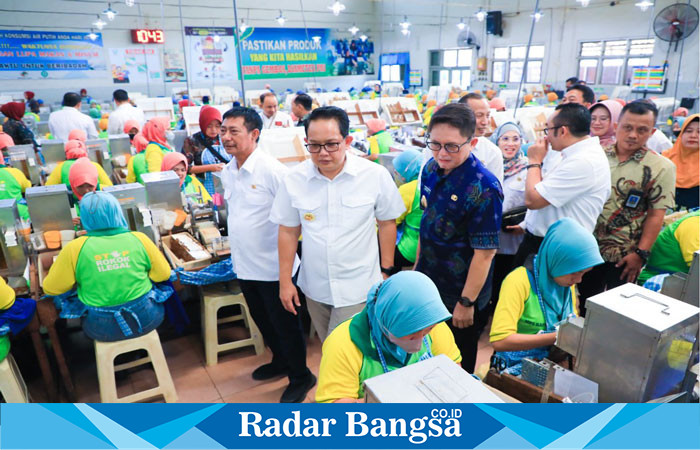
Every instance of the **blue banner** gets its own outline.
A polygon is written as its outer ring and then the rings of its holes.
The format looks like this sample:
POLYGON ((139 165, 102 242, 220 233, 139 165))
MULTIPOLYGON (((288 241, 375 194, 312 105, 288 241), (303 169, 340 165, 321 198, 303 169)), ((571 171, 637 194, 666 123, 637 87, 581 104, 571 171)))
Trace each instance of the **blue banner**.
POLYGON ((517 449, 700 449, 700 404, 460 404, 456 405, 400 404, 265 405, 261 404, 3 404, 0 408, 2 414, 0 447, 4 449, 135 449, 259 449, 282 448, 289 449, 376 448, 391 449, 419 447, 434 449, 470 448, 489 449, 517 449))
POLYGON ((0 78, 5 79, 79 78, 96 77, 102 77, 106 76, 107 67, 103 49, 102 36, 98 33, 91 37, 89 33, 0 30, 0 78))

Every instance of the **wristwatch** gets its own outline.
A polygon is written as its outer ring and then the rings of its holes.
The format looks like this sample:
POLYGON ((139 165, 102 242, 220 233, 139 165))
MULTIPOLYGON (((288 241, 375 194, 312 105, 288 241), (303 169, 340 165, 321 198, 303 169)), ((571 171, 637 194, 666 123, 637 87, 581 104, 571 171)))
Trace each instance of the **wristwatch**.
POLYGON ((460 304, 465 307, 471 307, 475 305, 476 305, 477 301, 475 300, 471 300, 470 298, 463 296, 462 296, 459 301, 460 304))
POLYGON ((541 169, 542 168, 542 164, 540 163, 536 163, 532 164, 528 164, 525 168, 529 170, 531 168, 537 167, 541 169))
POLYGON ((389 276, 391 276, 399 272, 401 270, 393 266, 387 268, 381 267, 381 272, 389 276))
POLYGON ((637 248, 633 251, 641 258, 642 258, 645 263, 648 260, 650 256, 650 251, 646 250, 642 250, 642 249, 637 248))

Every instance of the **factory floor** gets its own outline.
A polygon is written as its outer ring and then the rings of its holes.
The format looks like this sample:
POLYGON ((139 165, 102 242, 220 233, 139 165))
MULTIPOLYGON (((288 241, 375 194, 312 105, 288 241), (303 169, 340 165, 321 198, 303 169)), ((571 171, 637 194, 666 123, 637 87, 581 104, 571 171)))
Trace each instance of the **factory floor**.
MULTIPOLYGON (((162 345, 177 392, 179 402, 206 403, 277 403, 287 383, 286 377, 264 382, 252 380, 251 373, 255 368, 270 361, 271 356, 268 349, 258 357, 252 347, 226 352, 219 355, 218 365, 206 366, 201 334, 190 334, 165 341, 162 345)), ((82 403, 95 403, 100 401, 97 374, 92 343, 79 331, 64 344, 64 351, 71 352, 69 365, 76 391, 76 401, 82 403)), ((120 397, 156 386, 156 378, 149 364, 141 367, 121 372, 117 380, 118 393, 120 397)), ((316 335, 307 344, 307 362, 313 373, 318 375, 321 356, 321 343, 316 335)), ((47 402, 46 393, 40 376, 37 374, 30 379, 26 379, 33 402, 47 402)), ((481 337, 477 362, 477 370, 488 362, 493 351, 488 341, 488 326, 481 337)), ((220 340, 247 337, 245 328, 233 326, 220 332, 220 340)), ((305 402, 314 402, 315 388, 307 396, 305 402)), ((162 398, 153 401, 163 402, 162 398)))

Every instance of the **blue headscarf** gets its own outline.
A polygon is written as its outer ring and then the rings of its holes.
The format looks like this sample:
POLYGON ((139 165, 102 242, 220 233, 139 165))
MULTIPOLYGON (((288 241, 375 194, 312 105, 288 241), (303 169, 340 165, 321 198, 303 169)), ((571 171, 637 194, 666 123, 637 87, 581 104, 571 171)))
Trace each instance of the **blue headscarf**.
POLYGON ((403 337, 419 331, 448 319, 452 316, 444 305, 435 284, 423 273, 412 271, 402 271, 381 282, 373 285, 369 292, 366 307, 372 336, 383 352, 389 353, 399 361, 405 363, 409 356, 404 350, 389 341, 385 333, 387 331, 396 337, 403 337))
POLYGON ((393 165, 396 171, 403 177, 406 182, 412 181, 418 178, 420 171, 423 159, 422 153, 414 149, 406 149, 393 159, 393 165))
POLYGON ((93 231, 108 230, 123 230, 128 231, 128 225, 118 200, 112 195, 108 193, 98 191, 86 194, 80 202, 81 222, 84 229, 89 233, 93 231))
POLYGON ((490 137, 489 139, 496 145, 498 145, 498 141, 506 132, 513 131, 517 132, 520 135, 521 139, 524 138, 524 134, 522 130, 516 123, 512 122, 506 122, 496 128, 496 129, 490 137))
POLYGON ((522 129, 518 125, 513 122, 506 122, 499 126, 490 137, 490 139, 497 147, 499 139, 506 133, 510 131, 514 131, 518 133, 521 139, 521 147, 513 157, 509 159, 503 158, 504 166, 504 180, 520 172, 526 168, 528 162, 522 147, 522 140, 524 136, 522 129))
POLYGON ((573 313, 573 308, 571 294, 571 288, 558 285, 553 278, 577 272, 604 263, 600 254, 598 244, 593 235, 572 219, 568 218, 563 218, 551 225, 546 234, 534 262, 537 272, 537 287, 545 307, 545 317, 548 331, 554 331, 554 325, 573 313))

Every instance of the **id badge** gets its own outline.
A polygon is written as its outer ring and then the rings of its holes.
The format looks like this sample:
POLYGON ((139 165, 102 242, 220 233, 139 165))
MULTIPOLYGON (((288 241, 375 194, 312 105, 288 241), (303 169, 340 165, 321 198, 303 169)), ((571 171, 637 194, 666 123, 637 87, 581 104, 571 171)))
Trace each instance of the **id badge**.
POLYGON ((634 209, 638 207, 641 201, 643 196, 643 192, 638 190, 629 190, 624 206, 627 208, 634 209))

